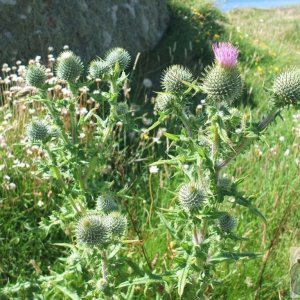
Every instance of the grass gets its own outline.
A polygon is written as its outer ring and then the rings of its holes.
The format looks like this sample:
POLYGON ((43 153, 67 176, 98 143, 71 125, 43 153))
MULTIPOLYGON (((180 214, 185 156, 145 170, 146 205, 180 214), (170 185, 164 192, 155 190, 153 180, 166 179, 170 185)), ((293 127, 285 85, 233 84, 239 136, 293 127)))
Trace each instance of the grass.
MULTIPOLYGON (((222 266, 216 272, 223 281, 214 287, 213 299, 287 299, 289 295, 289 251, 291 246, 298 246, 300 212, 297 208, 300 191, 300 166, 296 161, 300 155, 300 136, 295 131, 300 119, 294 120, 295 111, 290 110, 283 114, 284 121, 278 121, 266 134, 265 140, 240 157, 227 171, 237 177, 245 177, 242 186, 247 195, 254 195, 255 204, 267 218, 266 224, 245 210, 241 209, 238 216, 238 233, 249 238, 242 245, 240 249, 262 253, 262 258, 247 262, 238 262, 229 266, 222 266)), ((204 67, 212 61, 211 42, 228 39, 239 46, 241 54, 240 66, 246 79, 246 84, 248 91, 245 95, 244 110, 251 109, 255 117, 261 117, 269 107, 269 90, 276 74, 289 66, 299 66, 300 47, 300 7, 283 9, 265 10, 250 9, 234 11, 224 17, 209 5, 195 0, 170 0, 171 18, 170 28, 156 50, 143 59, 138 73, 139 81, 146 77, 151 79, 158 89, 161 70, 172 63, 180 63, 190 66, 196 74, 200 75, 204 67)), ((0 288, 9 282, 13 283, 35 278, 42 273, 47 273, 48 267, 56 262, 61 250, 52 244, 68 240, 68 235, 60 231, 52 233, 51 237, 45 235, 39 228, 39 222, 48 218, 54 211, 59 209, 61 199, 53 198, 56 192, 46 181, 41 181, 31 159, 25 155, 19 141, 22 136, 22 123, 12 127, 6 141, 15 156, 0 162, 5 167, 0 176, 2 183, 0 194, 0 220, 1 230, 5 234, 0 236, 1 245, 0 250, 0 288), (14 191, 6 191, 5 186, 4 175, 8 175, 18 185, 14 191), (33 165, 27 170, 14 166, 16 158, 33 165)), ((148 169, 143 168, 143 175, 136 184, 131 201, 144 204, 134 209, 133 217, 145 241, 145 247, 151 261, 158 255, 158 265, 162 263, 161 255, 165 253, 171 255, 171 241, 167 235, 160 233, 166 230, 157 226, 158 216, 154 213, 149 224, 142 221, 147 219, 151 200, 149 200, 149 183, 152 187, 154 211, 160 207, 169 207, 175 203, 174 192, 180 179, 172 174, 172 170, 161 170, 160 175, 153 175, 150 184, 147 178, 148 169)), ((136 88, 133 96, 137 101, 144 95, 145 90, 136 88)), ((2 149, 1 157, 7 157, 7 151, 2 149)), ((8 127, 1 125, 1 133, 8 127)))

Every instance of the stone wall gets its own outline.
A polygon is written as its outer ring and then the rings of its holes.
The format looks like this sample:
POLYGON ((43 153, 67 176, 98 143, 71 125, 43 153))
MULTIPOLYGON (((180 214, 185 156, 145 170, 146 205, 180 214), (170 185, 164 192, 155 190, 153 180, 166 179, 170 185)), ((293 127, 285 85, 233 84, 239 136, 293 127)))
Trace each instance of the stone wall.
POLYGON ((33 58, 37 55, 46 55, 49 46, 53 46, 58 53, 64 45, 69 45, 72 50, 81 55, 84 59, 89 60, 96 55, 101 56, 109 48, 119 46, 126 48, 134 55, 138 52, 152 49, 162 36, 168 24, 168 14, 166 0, 0 0, 0 63, 21 59, 33 58))

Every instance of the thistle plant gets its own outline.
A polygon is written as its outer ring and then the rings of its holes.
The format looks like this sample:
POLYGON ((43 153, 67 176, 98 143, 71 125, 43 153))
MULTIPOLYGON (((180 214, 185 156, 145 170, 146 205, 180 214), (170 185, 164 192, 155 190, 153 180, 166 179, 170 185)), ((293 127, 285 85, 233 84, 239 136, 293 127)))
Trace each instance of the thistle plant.
MULTIPOLYGON (((126 140, 126 129, 131 129, 127 123, 122 126, 123 134, 115 134, 120 131, 119 122, 124 122, 129 111, 128 104, 122 101, 121 92, 128 79, 125 69, 130 65, 130 55, 125 49, 117 48, 108 52, 104 59, 99 58, 91 62, 88 69, 89 79, 84 78, 84 66, 80 58, 70 50, 66 50, 59 55, 53 69, 54 74, 47 76, 46 67, 40 64, 30 65, 26 71, 26 84, 37 88, 36 93, 25 98, 29 106, 35 103, 43 107, 42 113, 30 121, 27 127, 28 144, 40 147, 45 153, 45 157, 39 163, 40 172, 52 181, 53 185, 58 187, 57 191, 57 197, 63 200, 61 209, 58 213, 62 229, 69 235, 76 237, 78 251, 82 253, 90 251, 100 252, 102 273, 101 279, 106 287, 112 287, 112 280, 109 284, 108 259, 107 252, 119 246, 127 226, 126 217, 122 215, 114 198, 110 195, 123 188, 117 184, 113 184, 113 180, 120 181, 115 170, 110 173, 105 172, 107 165, 115 161, 114 154, 120 159, 125 158, 126 140), (89 208, 96 198, 96 209, 92 211, 89 208), (122 144, 124 148, 120 148, 118 144, 122 144)), ((102 297, 108 289, 103 289, 100 293, 102 297)))
POLYGON ((254 205, 252 198, 248 197, 239 188, 240 179, 234 178, 224 173, 226 168, 236 157, 247 149, 254 141, 259 140, 267 127, 279 116, 282 109, 290 105, 298 106, 300 102, 299 84, 300 76, 298 70, 287 71, 279 76, 275 81, 270 97, 270 111, 260 122, 255 122, 252 118, 233 106, 234 102, 242 96, 243 83, 238 64, 238 49, 229 43, 218 43, 213 45, 215 60, 214 64, 206 70, 201 80, 194 80, 191 71, 182 66, 175 65, 170 67, 163 73, 162 84, 164 91, 158 94, 155 107, 159 114, 159 120, 148 130, 152 130, 167 120, 174 119, 182 124, 182 127, 173 127, 174 132, 164 132, 171 144, 168 148, 168 158, 154 162, 152 166, 163 165, 171 166, 182 179, 178 184, 177 197, 177 206, 164 210, 160 213, 161 219, 169 230, 176 245, 177 259, 173 261, 164 274, 159 277, 166 290, 172 291, 176 288, 180 298, 187 299, 209 299, 211 288, 218 279, 215 275, 216 266, 220 263, 229 263, 237 260, 255 258, 260 254, 248 252, 237 251, 244 238, 238 230, 238 226, 241 221, 235 207, 243 207, 264 221, 264 217, 254 205), (191 109, 195 96, 198 92, 204 94, 206 98, 201 101, 202 109, 193 114, 191 109))

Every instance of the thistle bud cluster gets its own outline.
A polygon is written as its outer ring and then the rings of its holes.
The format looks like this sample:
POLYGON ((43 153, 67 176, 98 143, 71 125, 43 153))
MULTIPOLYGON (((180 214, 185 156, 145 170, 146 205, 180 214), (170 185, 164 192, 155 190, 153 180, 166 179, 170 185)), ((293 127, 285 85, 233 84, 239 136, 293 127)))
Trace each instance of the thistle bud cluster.
POLYGON ((130 54, 125 49, 121 48, 113 48, 106 53, 104 59, 99 58, 91 62, 89 68, 89 74, 91 78, 96 79, 100 79, 105 78, 106 74, 112 72, 117 68, 120 72, 126 69, 129 65, 131 60, 130 54))
POLYGON ((78 242, 85 245, 90 246, 106 247, 115 241, 117 241, 124 235, 127 225, 127 220, 125 216, 118 212, 118 208, 116 203, 111 195, 102 195, 97 198, 96 206, 96 210, 91 214, 84 216, 78 221, 76 229, 76 234, 78 242))

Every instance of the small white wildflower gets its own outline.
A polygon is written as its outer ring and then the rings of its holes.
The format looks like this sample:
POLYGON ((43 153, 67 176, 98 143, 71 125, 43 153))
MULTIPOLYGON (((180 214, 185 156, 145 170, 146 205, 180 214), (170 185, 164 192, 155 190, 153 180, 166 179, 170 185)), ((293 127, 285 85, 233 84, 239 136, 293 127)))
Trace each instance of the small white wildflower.
POLYGON ((206 102, 207 101, 203 99, 202 101, 201 99, 201 103, 203 106, 206 102))
POLYGON ((9 190, 15 190, 16 188, 16 184, 11 182, 10 184, 9 182, 9 190))
POLYGON ((280 142, 284 142, 285 138, 284 136, 280 136, 279 139, 280 142))
POLYGON ((68 50, 69 48, 68 44, 67 46, 66 44, 63 48, 63 50, 68 50))
POLYGON ((87 108, 86 107, 82 107, 80 110, 80 115, 83 116, 87 114, 88 112, 87 108))
POLYGON ((151 174, 157 174, 159 172, 159 168, 156 166, 150 166, 149 171, 151 174))
POLYGON ((3 179, 6 181, 10 181, 10 176, 6 175, 4 175, 3 179))
POLYGON ((235 130, 236 134, 241 134, 242 133, 242 129, 240 128, 238 128, 235 130))
POLYGON ((85 133, 80 133, 79 138, 80 136, 80 139, 86 138, 84 137, 86 136, 85 133))
POLYGON ((290 150, 288 149, 284 152, 284 156, 288 156, 290 154, 290 150))
POLYGON ((151 88, 153 84, 151 80, 149 78, 145 78, 143 81, 143 83, 144 87, 149 88, 151 88))
POLYGON ((37 204, 40 208, 41 207, 44 205, 44 202, 40 200, 39 200, 37 204))
POLYGON ((3 171, 5 169, 5 165, 3 164, 1 165, 0 166, 0 171, 3 171))

